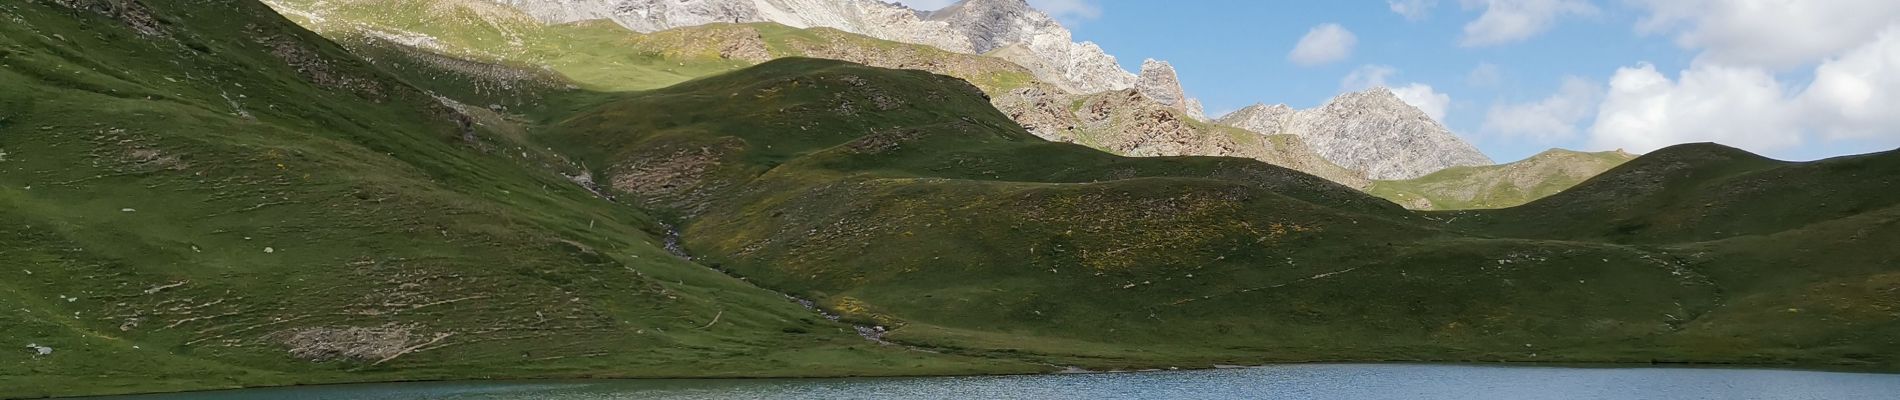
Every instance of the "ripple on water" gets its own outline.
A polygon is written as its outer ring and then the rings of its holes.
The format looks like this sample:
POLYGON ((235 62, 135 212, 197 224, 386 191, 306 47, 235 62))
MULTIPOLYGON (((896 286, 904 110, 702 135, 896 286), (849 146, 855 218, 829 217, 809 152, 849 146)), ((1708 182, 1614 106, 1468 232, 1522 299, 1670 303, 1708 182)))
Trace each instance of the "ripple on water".
POLYGON ((630 380, 608 381, 406 383, 262 389, 166 395, 117 397, 113 400, 584 400, 821 399, 1115 399, 1415 399, 1500 399, 1523 400, 1562 399, 1706 399, 1739 400, 1879 399, 1900 397, 1900 375, 1776 370, 1654 368, 1493 367, 1461 365, 1309 364, 1207 370, 1125 373, 913 378, 785 379, 746 380, 630 380))

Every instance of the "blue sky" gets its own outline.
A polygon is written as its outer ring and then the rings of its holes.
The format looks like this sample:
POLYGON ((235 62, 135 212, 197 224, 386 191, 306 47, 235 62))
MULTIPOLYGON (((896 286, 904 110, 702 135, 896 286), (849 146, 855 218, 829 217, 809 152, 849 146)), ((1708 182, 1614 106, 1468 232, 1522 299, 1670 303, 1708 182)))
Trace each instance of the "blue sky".
POLYGON ((1376 84, 1393 87, 1429 113, 1442 113, 1445 124, 1500 162, 1516 160, 1551 147, 1644 152, 1676 142, 1714 141, 1785 159, 1810 159, 1891 149, 1900 144, 1900 0, 1439 0, 1271 1, 1249 0, 1029 0, 1066 23, 1079 40, 1095 41, 1133 72, 1146 57, 1173 62, 1190 94, 1201 99, 1212 116, 1259 102, 1312 107, 1345 90, 1376 84), (1313 46, 1294 52, 1310 31, 1313 46))

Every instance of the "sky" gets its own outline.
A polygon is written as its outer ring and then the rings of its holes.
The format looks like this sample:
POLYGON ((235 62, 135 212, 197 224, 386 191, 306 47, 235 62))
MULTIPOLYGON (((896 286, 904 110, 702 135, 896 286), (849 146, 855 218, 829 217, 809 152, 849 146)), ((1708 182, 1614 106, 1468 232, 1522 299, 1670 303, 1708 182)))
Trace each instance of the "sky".
MULTIPOLYGON (((1781 159, 1804 160, 1888 150, 1900 146, 1900 0, 1353 0, 1331 1, 1229 0, 1029 0, 1073 30, 1077 40, 1098 43, 1132 72, 1148 57, 1172 62, 1189 94, 1202 100, 1209 115, 1217 116, 1256 103, 1283 103, 1299 108, 1314 107, 1343 92, 1385 85, 1499 162, 1515 161, 1553 147, 1592 151, 1621 149, 1637 153, 1686 142, 1717 142, 1781 159)), ((920 10, 941 7, 955 0, 899 0, 920 10)))

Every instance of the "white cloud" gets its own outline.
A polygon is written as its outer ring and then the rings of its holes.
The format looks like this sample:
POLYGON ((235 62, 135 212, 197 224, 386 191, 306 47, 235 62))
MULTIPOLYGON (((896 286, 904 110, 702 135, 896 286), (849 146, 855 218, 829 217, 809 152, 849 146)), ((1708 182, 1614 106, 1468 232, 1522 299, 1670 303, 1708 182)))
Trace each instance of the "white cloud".
POLYGON ((1418 109, 1437 121, 1443 121, 1451 103, 1449 95, 1438 92, 1431 86, 1418 83, 1410 83, 1402 85, 1389 84, 1388 79, 1398 74, 1398 69, 1388 66, 1375 64, 1362 66, 1350 72, 1341 82, 1342 90, 1357 91, 1375 87, 1387 87, 1402 101, 1418 109))
POLYGON ((1900 25, 1893 25, 1879 33, 1874 41, 1853 49, 1842 56, 1824 62, 1816 68, 1813 81, 1798 99, 1805 108, 1805 114, 1821 119, 1823 123, 1816 128, 1832 139, 1853 139, 1886 136, 1890 139, 1900 139, 1900 25))
POLYGON ((1595 15, 1599 10, 1587 0, 1463 0, 1465 8, 1483 7, 1484 11, 1477 19, 1464 26, 1460 44, 1469 47, 1489 46, 1520 42, 1547 31, 1556 23, 1559 17, 1577 15, 1595 15))
POLYGON ((1431 9, 1436 6, 1438 0, 1387 0, 1390 10, 1405 17, 1406 19, 1416 21, 1426 19, 1430 14, 1431 9))
POLYGON ((1345 59, 1352 53, 1357 41, 1356 36, 1351 32, 1337 24, 1327 23, 1315 27, 1302 37, 1296 46, 1288 55, 1288 59, 1297 64, 1308 66, 1314 66, 1327 64, 1345 59))
POLYGON ((1400 100, 1417 108, 1436 121, 1443 121, 1451 102, 1449 95, 1437 92, 1431 86, 1417 83, 1413 83, 1391 89, 1400 100))
POLYGON ((1883 145, 1900 144, 1900 23, 1876 33, 1873 38, 1821 63, 1813 71, 1814 80, 1803 89, 1782 81, 1767 66, 1734 66, 1701 58, 1672 81, 1647 64, 1618 70, 1591 131, 1597 147, 1622 147, 1640 152, 1682 142, 1713 141, 1757 152, 1772 153, 1823 140, 1856 140, 1883 145))
POLYGON ((1467 85, 1475 87, 1495 87, 1500 85, 1503 80, 1503 72, 1497 65, 1487 62, 1482 62, 1475 67, 1467 74, 1466 81, 1467 85))
POLYGON ((1900 22, 1900 0, 1633 0, 1635 5, 1650 12, 1636 25, 1639 32, 1675 35, 1676 44, 1685 48, 1705 50, 1700 57, 1707 61, 1735 65, 1755 65, 1779 70, 1807 65, 1823 58, 1860 45, 1885 27, 1900 22))
POLYGON ((1621 68, 1614 74, 1605 100, 1601 105, 1591 132, 1593 145, 1599 148, 1619 148, 1636 152, 1646 152, 1671 145, 1688 142, 1711 141, 1759 152, 1787 149, 1802 144, 1798 114, 1780 83, 1767 71, 1757 68, 1699 64, 1679 73, 1674 81, 1658 72, 1653 65, 1645 63, 1638 66, 1621 68))
POLYGON ((1481 130, 1488 133, 1525 138, 1543 142, 1551 142, 1575 137, 1578 131, 1577 125, 1592 113, 1603 96, 1603 90, 1597 83, 1581 78, 1572 76, 1565 78, 1556 93, 1544 99, 1527 103, 1493 105, 1487 113, 1481 130))

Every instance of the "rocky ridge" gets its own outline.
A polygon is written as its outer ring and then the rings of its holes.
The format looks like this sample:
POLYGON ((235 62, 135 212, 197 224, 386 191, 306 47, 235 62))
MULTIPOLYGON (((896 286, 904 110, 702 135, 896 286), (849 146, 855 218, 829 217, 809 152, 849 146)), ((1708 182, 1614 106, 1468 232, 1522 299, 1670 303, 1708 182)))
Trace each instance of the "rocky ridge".
POLYGON ((1147 93, 1133 89, 1085 95, 1066 94, 1045 85, 1016 89, 996 97, 991 103, 1034 135, 1047 140, 1080 144, 1119 155, 1139 157, 1186 156, 1219 156, 1249 158, 1314 175, 1355 189, 1365 189, 1372 184, 1362 173, 1344 168, 1321 157, 1300 138, 1292 135, 1263 135, 1231 127, 1202 122, 1179 106, 1164 104, 1147 93))
POLYGON ((1029 68, 1036 77, 1071 92, 1088 93, 1131 88, 1137 77, 1120 68, 1115 59, 1093 43, 1073 41, 1072 33, 1046 14, 1034 9, 1024 0, 966 0, 935 11, 918 11, 902 5, 871 0, 492 0, 521 10, 545 22, 560 23, 606 18, 633 30, 645 33, 683 27, 720 23, 773 22, 797 28, 832 28, 886 40, 927 45, 954 52, 973 54, 993 53, 1029 68))
POLYGON ((1450 167, 1492 165, 1493 161, 1418 109, 1404 102, 1385 87, 1375 87, 1364 91, 1342 94, 1321 107, 1296 111, 1284 105, 1254 105, 1221 117, 1216 123, 1265 134, 1291 134, 1303 139, 1328 160, 1347 168, 1363 172, 1370 178, 1380 180, 1398 180, 1415 178, 1450 167))

